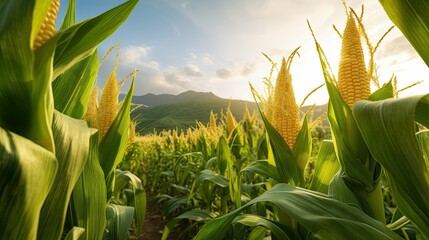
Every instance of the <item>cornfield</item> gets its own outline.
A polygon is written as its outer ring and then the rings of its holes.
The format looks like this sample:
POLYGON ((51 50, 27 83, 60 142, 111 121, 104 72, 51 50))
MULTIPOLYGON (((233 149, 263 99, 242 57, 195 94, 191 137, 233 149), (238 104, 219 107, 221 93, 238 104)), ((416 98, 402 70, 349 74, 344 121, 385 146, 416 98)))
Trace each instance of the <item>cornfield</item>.
MULTIPOLYGON (((345 17, 346 25, 341 37, 341 51, 338 74, 332 72, 327 57, 317 39, 317 29, 308 28, 314 40, 329 97, 327 116, 329 123, 328 133, 320 131, 319 124, 323 119, 313 119, 311 111, 302 112, 295 98, 290 68, 299 47, 278 65, 264 53, 273 66, 265 82, 267 90, 264 96, 249 86, 259 110, 253 114, 244 108, 244 119, 236 119, 228 107, 224 113, 209 112, 210 121, 185 130, 173 129, 141 136, 135 133, 135 122, 130 119, 134 86, 134 76, 123 102, 118 102, 119 88, 116 69, 118 58, 99 97, 96 77, 100 66, 97 46, 124 22, 137 4, 139 0, 129 0, 96 17, 77 23, 75 19, 75 0, 69 0, 66 13, 58 30, 54 28, 60 0, 39 1, 29 0, 14 0, 0 3, 0 180, 0 239, 146 239, 143 229, 147 202, 158 208, 164 224, 160 239, 170 239, 174 233, 179 239, 255 239, 429 239, 429 95, 399 97, 394 78, 381 85, 375 71, 374 55, 390 28, 373 47, 363 24, 363 15, 350 8, 345 17), (365 49, 369 50, 369 59, 365 60, 365 49), (146 201, 146 190, 151 198, 146 201)), ((429 6, 425 0, 380 0, 380 4, 425 62, 429 66, 429 6)))

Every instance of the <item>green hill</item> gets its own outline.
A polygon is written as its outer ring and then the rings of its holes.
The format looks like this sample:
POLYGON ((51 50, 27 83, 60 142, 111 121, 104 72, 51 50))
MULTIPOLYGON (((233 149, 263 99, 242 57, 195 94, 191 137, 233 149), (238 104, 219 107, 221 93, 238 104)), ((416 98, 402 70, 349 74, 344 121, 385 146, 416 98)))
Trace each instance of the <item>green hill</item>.
POLYGON ((196 125, 196 120, 206 124, 209 120, 209 115, 211 110, 220 117, 221 112, 226 110, 229 104, 232 111, 237 120, 242 119, 247 104, 248 108, 251 113, 256 110, 256 106, 254 102, 238 100, 231 100, 220 98, 210 92, 205 93, 203 92, 188 91, 177 95, 163 94, 159 95, 149 94, 142 96, 133 96, 133 103, 145 105, 132 112, 132 117, 139 123, 136 130, 143 134, 149 133, 155 130, 159 132, 164 129, 180 129, 185 130, 196 125))
MULTIPOLYGON (((165 94, 156 95, 152 94, 148 94, 141 96, 133 96, 133 103, 145 105, 132 112, 132 119, 135 119, 138 123, 136 130, 143 134, 151 133, 155 130, 159 132, 165 129, 180 129, 185 130, 196 125, 196 120, 205 124, 209 122, 209 115, 211 110, 218 115, 218 120, 221 115, 221 112, 225 112, 229 104, 233 114, 237 120, 241 120, 244 114, 246 105, 251 113, 256 110, 256 103, 248 101, 223 99, 210 92, 202 92, 188 91, 177 95, 165 94)), ((313 119, 326 112, 327 105, 315 106, 313 119)), ((308 105, 302 109, 304 113, 308 109, 308 105)))

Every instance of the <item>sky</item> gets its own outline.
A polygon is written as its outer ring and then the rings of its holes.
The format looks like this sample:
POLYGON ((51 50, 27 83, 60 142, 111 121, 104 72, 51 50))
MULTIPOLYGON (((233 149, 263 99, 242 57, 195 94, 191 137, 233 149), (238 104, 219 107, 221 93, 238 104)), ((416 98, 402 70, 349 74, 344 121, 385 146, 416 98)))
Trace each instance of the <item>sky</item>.
MULTIPOLYGON (((214 93, 222 98, 252 100, 249 82, 262 94, 264 91, 263 78, 269 76, 271 64, 261 53, 266 54, 280 66, 282 57, 287 58, 294 49, 300 46, 299 55, 294 59, 291 69, 292 79, 298 105, 306 95, 324 81, 314 42, 307 24, 308 19, 313 29, 317 39, 326 53, 333 70, 336 74, 342 40, 331 26, 335 25, 342 33, 346 20, 345 9, 341 0, 173 0, 141 0, 126 22, 110 37, 98 47, 100 58, 107 52, 109 48, 120 42, 118 74, 119 80, 138 68, 135 85, 135 95, 154 94, 176 94, 189 90, 214 93)), ((429 93, 429 69, 396 27, 384 40, 375 56, 380 82, 385 84, 393 75, 397 76, 399 89, 418 81, 424 81, 419 85, 403 92, 399 96, 429 93)), ((371 41, 374 45, 387 29, 393 25, 377 0, 348 0, 346 4, 360 14, 361 4, 365 4, 364 25, 371 41)), ((76 0, 76 16, 78 22, 97 15, 123 2, 118 0, 76 0)), ((116 52, 112 52, 100 68, 96 83, 102 87, 114 65, 116 52)), ((328 96, 325 86, 317 91, 306 101, 306 105, 315 103, 322 104, 328 102, 328 96)), ((64 15, 67 1, 62 1, 59 19, 64 15)), ((121 92, 126 92, 130 83, 129 79, 121 92)), ((273 81, 277 75, 275 71, 273 81)))

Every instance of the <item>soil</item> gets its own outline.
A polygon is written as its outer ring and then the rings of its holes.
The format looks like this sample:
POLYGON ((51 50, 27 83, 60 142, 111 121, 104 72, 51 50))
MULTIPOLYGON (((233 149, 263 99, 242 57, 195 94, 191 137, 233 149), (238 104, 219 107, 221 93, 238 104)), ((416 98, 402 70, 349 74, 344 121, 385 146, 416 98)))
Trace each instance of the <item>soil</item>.
MULTIPOLYGON (((147 196, 147 202, 146 211, 143 228, 142 234, 137 238, 135 229, 133 229, 130 238, 132 240, 160 240, 162 236, 162 232, 167 222, 162 219, 160 207, 156 205, 151 201, 152 197, 149 193, 147 196)), ((168 240, 179 240, 177 232, 174 231, 169 234, 168 240)))

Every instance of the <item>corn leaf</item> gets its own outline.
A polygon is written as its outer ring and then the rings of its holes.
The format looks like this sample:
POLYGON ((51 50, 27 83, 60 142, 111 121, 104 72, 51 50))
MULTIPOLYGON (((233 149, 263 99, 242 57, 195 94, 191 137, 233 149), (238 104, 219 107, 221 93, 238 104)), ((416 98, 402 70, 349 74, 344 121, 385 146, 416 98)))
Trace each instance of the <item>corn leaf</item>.
POLYGON ((312 144, 312 140, 311 131, 309 130, 307 116, 305 116, 302 125, 302 127, 297 138, 293 151, 293 155, 295 158, 296 165, 297 165, 299 170, 302 174, 303 175, 308 162, 311 156, 312 144))
POLYGON ((429 96, 425 95, 374 102, 360 101, 354 105, 354 113, 356 120, 364 138, 371 152, 386 171, 392 193, 399 208, 417 227, 426 238, 429 238, 429 201, 429 171, 419 144, 415 135, 415 120, 429 128, 429 96))
POLYGON ((85 231, 80 239, 101 239, 103 235, 106 223, 106 213, 105 211, 107 203, 106 196, 106 187, 104 183, 104 174, 99 163, 98 148, 98 132, 92 132, 90 140, 90 152, 85 166, 73 190, 70 206, 71 205, 73 221, 75 225, 85 229, 85 231))
POLYGON ((128 231, 132 223, 133 218, 134 214, 134 209, 133 207, 108 204, 106 210, 106 214, 108 226, 107 225, 108 232, 112 239, 128 239, 128 231))
POLYGON ((6 1, 1 4, 0 15, 0 53, 0 106, 0 126, 8 130, 12 131, 33 141, 51 151, 55 151, 54 150, 51 128, 53 109, 52 94, 50 91, 50 85, 52 70, 52 58, 55 47, 55 42, 59 38, 53 38, 41 48, 34 52, 32 48, 32 43, 31 36, 35 30, 32 26, 36 27, 41 24, 40 20, 46 13, 46 3, 41 1, 6 1))
POLYGON ((328 194, 329 185, 333 177, 338 171, 340 167, 339 163, 335 154, 335 151, 333 143, 331 140, 324 140, 321 144, 317 158, 315 164, 314 171, 311 183, 309 189, 323 193, 328 194))
POLYGON ((162 240, 166 240, 168 237, 170 233, 178 222, 180 222, 180 220, 189 220, 197 222, 207 221, 217 216, 213 213, 209 211, 205 210, 192 210, 183 213, 167 223, 164 228, 164 230, 161 238, 162 240))
POLYGON ((423 130, 419 132, 416 135, 419 145, 426 163, 426 165, 429 169, 429 130, 423 130))
POLYGON ((68 0, 68 3, 66 12, 63 20, 60 26, 60 30, 64 30, 70 27, 75 24, 76 24, 76 19, 75 14, 76 16, 75 9, 75 0, 68 0))
POLYGON ((201 171, 198 177, 196 184, 198 186, 201 182, 206 181, 212 182, 213 183, 223 188, 225 188, 229 186, 229 179, 221 175, 210 170, 204 170, 202 171, 201 171))
POLYGON ((98 54, 96 50, 92 55, 86 58, 73 66, 56 78, 52 85, 55 105, 55 109, 65 114, 74 118, 81 119, 86 111, 90 94, 98 72, 98 54))
MULTIPOLYGON (((73 227, 67 234, 65 238, 65 240, 77 240, 81 239, 81 236, 85 233, 85 229, 83 228, 77 227, 73 227)), ((99 239, 101 239, 100 237, 99 239)))
POLYGON ((260 216, 248 214, 244 214, 240 215, 234 219, 233 224, 238 223, 251 227, 263 226, 265 228, 271 231, 272 236, 276 239, 294 240, 298 240, 301 239, 300 236, 291 229, 287 227, 287 226, 273 220, 264 218, 260 216))
POLYGON ((252 205, 257 203, 264 202, 272 203, 281 211, 289 215, 304 227, 313 233, 321 239, 349 239, 353 240, 368 239, 402 239, 390 230, 382 223, 368 216, 357 208, 331 198, 319 193, 286 184, 279 183, 266 192, 249 202, 241 208, 207 222, 199 232, 194 240, 220 239, 224 238, 231 226, 231 224, 237 216, 252 205))
POLYGON ((0 221, 0 239, 36 239, 39 219, 40 211, 55 178, 58 163, 53 153, 32 142, 31 141, 2 128, 0 128, 0 210, 1 214, 0 221))
POLYGON ((279 175, 278 177, 278 172, 275 166, 269 164, 268 160, 258 160, 251 163, 242 170, 242 172, 247 171, 252 172, 256 174, 258 174, 264 177, 271 178, 277 181, 281 180, 280 179, 279 175))
POLYGON ((369 96, 368 100, 372 101, 376 101, 381 100, 392 98, 394 97, 394 91, 392 83, 392 81, 388 81, 390 82, 384 83, 382 87, 373 93, 369 96))
POLYGON ((401 31, 428 66, 429 66, 429 48, 427 47, 429 44, 429 2, 426 0, 378 0, 383 7, 389 17, 401 31))
POLYGON ((126 185, 130 183, 133 189, 132 191, 133 193, 132 202, 128 203, 135 208, 135 214, 137 233, 139 237, 143 227, 144 219, 146 211, 146 194, 143 186, 140 179, 129 171, 122 171, 116 168, 116 178, 115 182, 114 195, 117 195, 119 191, 123 189, 126 185))
POLYGON ((59 165, 57 174, 54 183, 41 211, 38 234, 38 239, 58 239, 61 235, 65 221, 66 213, 72 191, 87 161, 90 151, 90 139, 92 130, 88 128, 86 122, 74 119, 55 111, 52 128, 56 145, 56 155, 59 165))
POLYGON ((100 163, 103 169, 106 178, 109 178, 109 174, 112 173, 117 166, 122 160, 128 142, 130 119, 130 111, 131 101, 134 89, 134 78, 130 87, 130 88, 116 117, 106 134, 100 143, 99 147, 100 155, 100 163))
POLYGON ((52 124, 54 112, 54 101, 51 84, 52 78, 52 72, 53 56, 58 38, 58 36, 55 36, 49 40, 35 51, 34 73, 33 92, 33 107, 32 123, 28 134, 30 139, 43 146, 49 150, 54 151, 54 140, 52 134, 52 124))
POLYGON ((114 32, 128 17, 138 2, 138 0, 128 0, 122 4, 98 16, 74 25, 64 30, 63 31, 55 52, 54 63, 54 78, 55 78, 79 61, 91 55, 99 43, 100 43, 114 32))

